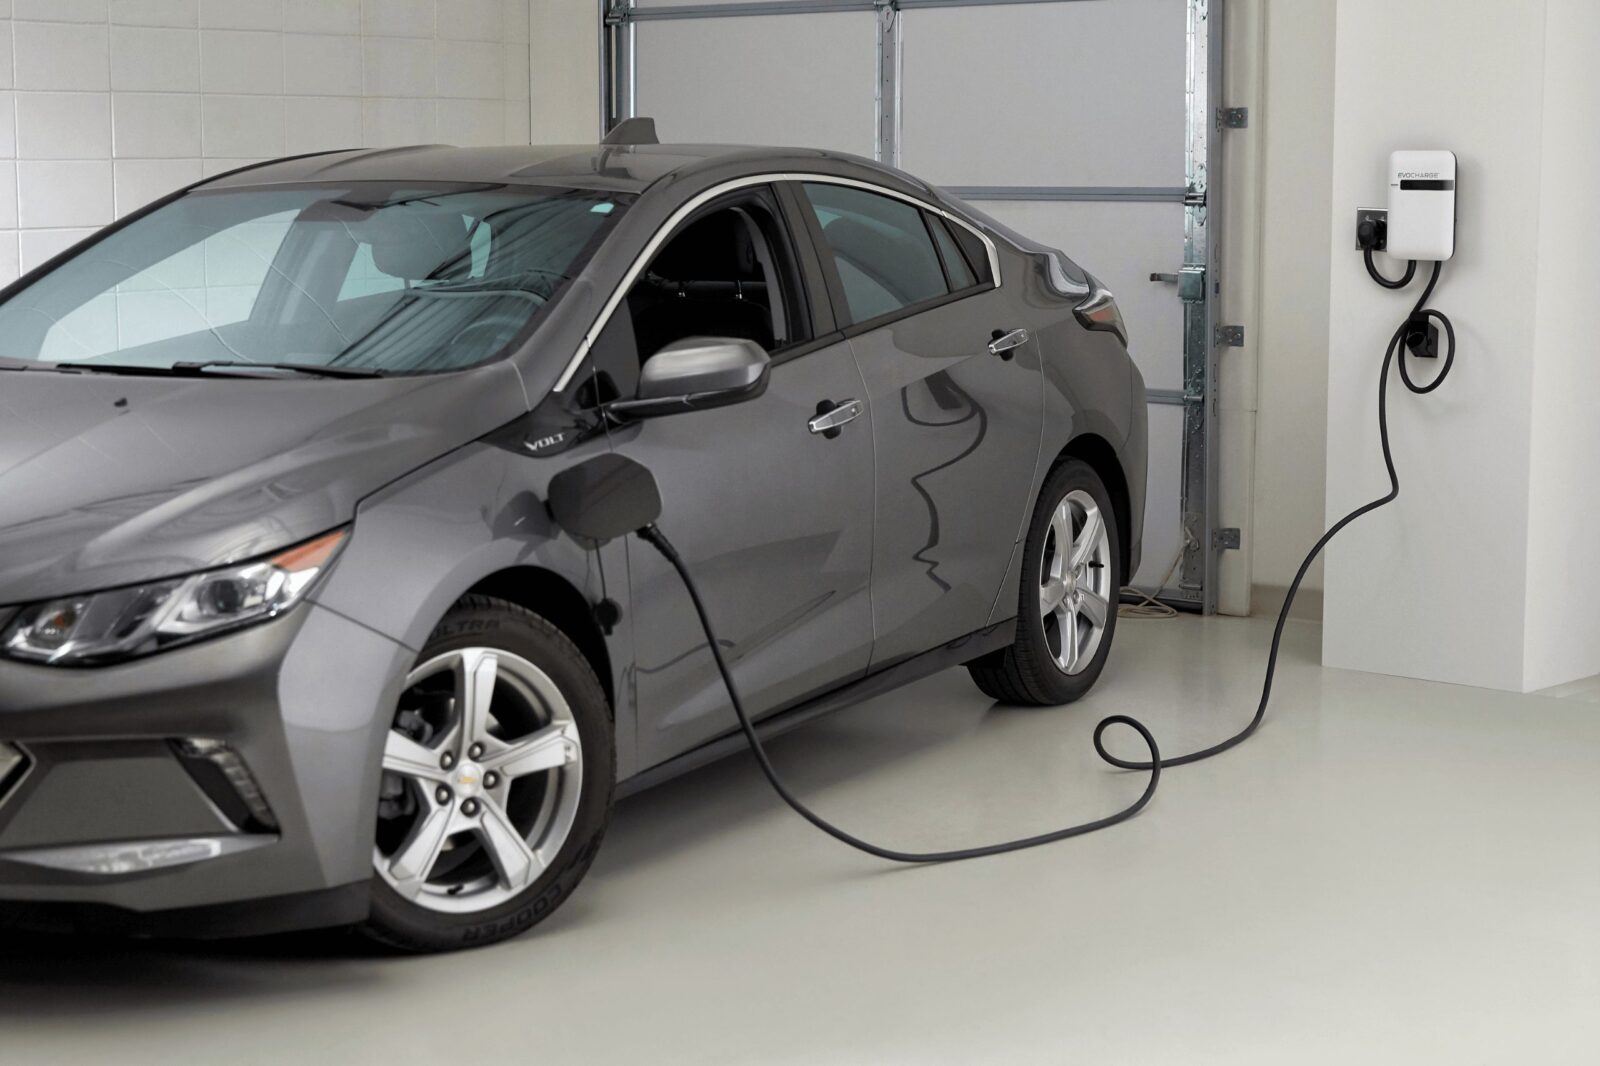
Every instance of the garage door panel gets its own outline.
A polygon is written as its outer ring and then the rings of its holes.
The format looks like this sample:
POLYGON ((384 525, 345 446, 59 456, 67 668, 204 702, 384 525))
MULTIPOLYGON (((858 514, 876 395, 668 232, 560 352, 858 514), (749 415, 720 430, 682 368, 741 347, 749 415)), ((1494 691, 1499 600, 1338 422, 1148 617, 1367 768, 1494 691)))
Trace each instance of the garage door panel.
MULTIPOLYGON (((1173 284, 1149 281, 1152 273, 1177 274, 1185 260, 1183 188, 1187 185, 1189 0, 1038 0, 951 7, 909 7, 898 10, 895 57, 886 86, 898 85, 899 123, 885 134, 906 171, 946 187, 1009 186, 1020 198, 972 202, 1022 233, 1063 250, 1113 290, 1129 327, 1131 352, 1150 389, 1183 391, 1184 307, 1173 284), (1097 199, 1040 198, 1035 188, 1099 190, 1097 199), (1132 201, 1103 190, 1164 190, 1161 196, 1132 201)), ((628 28, 634 43, 634 114, 653 115, 664 141, 788 145, 838 150, 873 158, 878 147, 878 16, 869 11, 818 10, 769 15, 716 14, 708 6, 764 0, 635 0, 639 14, 628 28), (675 17, 671 7, 696 7, 675 17)), ((1152 403, 1149 415, 1149 468, 1143 562, 1134 582, 1152 588, 1166 574, 1183 541, 1185 407, 1152 403)))
POLYGON ((1149 388, 1181 389, 1183 308, 1173 285, 1150 282, 1151 272, 1176 273, 1183 261, 1184 207, 1179 203, 1108 203, 993 201, 975 202, 975 206, 1026 236, 1060 249, 1114 292, 1130 334, 1130 350, 1149 388))
POLYGON ((654 116, 663 142, 759 144, 837 149, 871 157, 875 143, 875 115, 872 101, 876 76, 875 17, 869 12, 641 21, 635 24, 637 114, 654 116))
POLYGON ((1131 583, 1141 588, 1156 588, 1166 574, 1182 544, 1181 484, 1183 435, 1186 410, 1177 405, 1150 405, 1149 410, 1149 458, 1145 517, 1140 568, 1131 583))
POLYGON ((909 170, 943 185, 1184 186, 1185 178, 1186 0, 1072 1, 903 11, 900 162, 909 170))
POLYGON ((680 7, 703 7, 736 4, 743 6, 791 2, 791 0, 635 0, 634 7, 639 10, 644 10, 680 7))

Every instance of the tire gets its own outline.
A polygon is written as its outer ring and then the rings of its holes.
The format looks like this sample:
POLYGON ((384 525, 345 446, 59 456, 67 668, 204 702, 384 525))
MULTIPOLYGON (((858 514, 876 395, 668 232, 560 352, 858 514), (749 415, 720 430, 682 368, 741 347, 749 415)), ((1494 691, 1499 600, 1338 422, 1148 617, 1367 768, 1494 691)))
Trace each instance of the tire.
POLYGON ((469 596, 459 600, 429 637, 405 686, 391 731, 386 734, 370 915, 360 932, 390 948, 415 954, 488 945, 517 935, 548 917, 574 890, 594 860, 610 818, 615 777, 615 727, 603 689, 587 659, 561 631, 540 616, 496 598, 469 596))
POLYGON ((1102 672, 1116 628, 1118 591, 1124 564, 1116 515, 1106 488, 1092 466, 1073 458, 1055 465, 1042 486, 1024 545, 1014 643, 967 664, 977 688, 1001 703, 1041 706, 1071 703, 1087 693, 1102 672), (1086 564, 1071 578, 1050 586, 1045 579, 1058 558, 1071 574, 1071 552, 1064 556, 1055 554, 1061 522, 1055 520, 1063 505, 1069 503, 1075 548, 1083 539, 1091 502, 1100 519, 1102 534, 1092 534, 1094 544, 1087 547, 1086 564), (1082 626, 1103 612, 1089 599, 1094 595, 1104 602, 1103 623, 1092 639, 1082 626), (1045 595, 1063 592, 1062 606, 1049 621, 1045 613, 1045 595), (1063 637, 1069 624, 1078 635, 1074 654, 1066 654, 1063 637), (1072 616, 1071 624, 1062 619, 1062 612, 1072 616))

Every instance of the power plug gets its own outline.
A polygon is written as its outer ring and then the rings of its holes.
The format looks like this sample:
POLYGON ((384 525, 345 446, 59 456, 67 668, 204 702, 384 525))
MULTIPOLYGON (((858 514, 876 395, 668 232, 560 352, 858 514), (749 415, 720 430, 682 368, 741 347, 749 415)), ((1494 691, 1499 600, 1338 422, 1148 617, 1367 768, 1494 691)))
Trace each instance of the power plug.
POLYGON ((1384 251, 1387 247, 1387 213, 1386 209, 1358 208, 1356 224, 1356 250, 1384 251))

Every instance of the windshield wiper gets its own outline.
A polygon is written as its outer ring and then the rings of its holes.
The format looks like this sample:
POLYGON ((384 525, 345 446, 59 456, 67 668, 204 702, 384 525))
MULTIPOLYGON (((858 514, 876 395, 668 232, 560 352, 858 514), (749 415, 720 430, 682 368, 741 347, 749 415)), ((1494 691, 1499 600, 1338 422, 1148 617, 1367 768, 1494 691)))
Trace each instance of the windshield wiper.
POLYGON ((212 368, 248 370, 253 369, 287 371, 313 376, 337 378, 363 378, 383 376, 387 371, 375 368, 348 366, 325 366, 286 362, 213 361, 177 362, 169 366, 121 364, 93 362, 64 362, 40 365, 53 369, 139 376, 205 377, 212 368))
POLYGON ((182 373, 165 366, 155 365, 146 366, 142 365, 89 362, 58 362, 41 364, 43 369, 144 376, 171 376, 182 373))
POLYGON ((196 362, 179 362, 172 365, 173 373, 202 373, 211 369, 255 369, 278 370, 332 378, 366 378, 383 376, 388 372, 379 368, 352 366, 335 366, 286 362, 260 362, 212 360, 196 362))
POLYGON ((40 365, 36 362, 27 360, 17 359, 12 357, 0 356, 0 370, 11 370, 24 371, 40 365))

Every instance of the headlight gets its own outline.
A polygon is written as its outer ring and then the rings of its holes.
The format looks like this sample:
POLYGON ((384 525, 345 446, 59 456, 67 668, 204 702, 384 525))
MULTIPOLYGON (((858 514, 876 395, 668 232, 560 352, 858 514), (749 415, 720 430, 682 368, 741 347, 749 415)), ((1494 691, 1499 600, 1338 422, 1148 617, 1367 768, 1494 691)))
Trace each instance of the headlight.
POLYGON ((335 555, 348 533, 340 529, 266 559, 160 582, 62 598, 21 608, 0 636, 0 653, 14 659, 65 665, 88 665, 140 656, 274 617, 297 603, 335 555))

